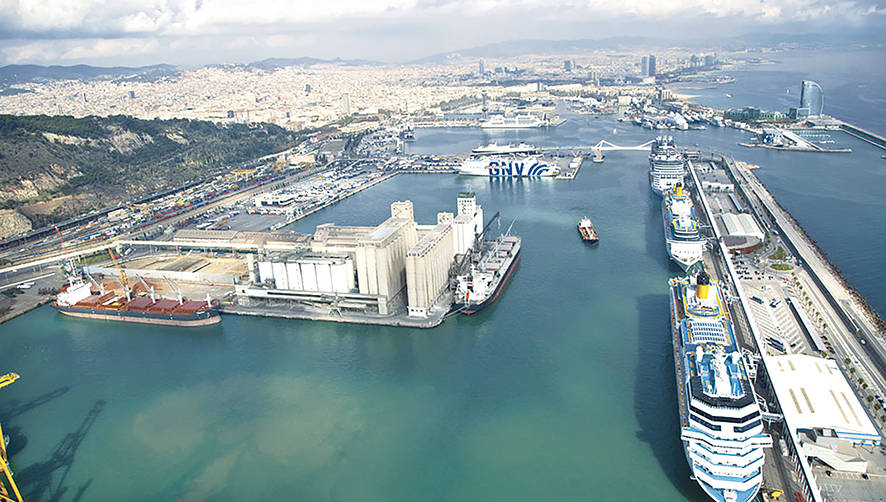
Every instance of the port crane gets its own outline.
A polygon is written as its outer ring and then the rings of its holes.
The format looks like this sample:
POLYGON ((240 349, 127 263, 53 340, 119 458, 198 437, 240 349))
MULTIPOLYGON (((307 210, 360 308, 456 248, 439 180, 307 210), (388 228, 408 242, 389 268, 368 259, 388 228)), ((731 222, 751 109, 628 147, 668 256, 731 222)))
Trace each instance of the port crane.
POLYGON ((177 299, 180 305, 183 304, 183 296, 180 290, 165 276, 163 276, 164 279, 170 287, 176 294, 177 295, 177 299))
POLYGON ((112 249, 108 247, 108 252, 110 256, 115 267, 119 272, 119 278, 118 280, 123 288, 127 301, 131 301, 130 287, 129 287, 126 274, 124 269, 120 265, 115 256, 112 249))
MULTIPOLYGON (((20 492, 13 478, 13 474, 9 466, 6 448, 6 436, 3 434, 2 427, 0 427, 0 469, 5 479, 0 479, 0 502, 23 502, 20 492)), ((0 377, 0 388, 7 386, 19 379, 19 375, 11 372, 0 377)))
POLYGON ((155 291, 153 286, 149 286, 144 280, 141 276, 137 275, 136 276, 150 296, 152 303, 156 303, 155 291))

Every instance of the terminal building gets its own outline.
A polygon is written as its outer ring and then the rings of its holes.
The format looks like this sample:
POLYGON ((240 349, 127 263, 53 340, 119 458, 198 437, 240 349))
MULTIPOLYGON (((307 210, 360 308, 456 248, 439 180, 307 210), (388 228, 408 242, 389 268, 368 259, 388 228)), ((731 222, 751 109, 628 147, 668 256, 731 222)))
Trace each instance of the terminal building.
POLYGON ((802 455, 809 466, 860 474, 867 472, 873 458, 866 452, 881 443, 881 437, 841 371, 834 360, 810 355, 792 354, 772 357, 768 366, 771 384, 781 406, 786 432, 794 438, 801 451, 791 451, 793 455, 802 455))

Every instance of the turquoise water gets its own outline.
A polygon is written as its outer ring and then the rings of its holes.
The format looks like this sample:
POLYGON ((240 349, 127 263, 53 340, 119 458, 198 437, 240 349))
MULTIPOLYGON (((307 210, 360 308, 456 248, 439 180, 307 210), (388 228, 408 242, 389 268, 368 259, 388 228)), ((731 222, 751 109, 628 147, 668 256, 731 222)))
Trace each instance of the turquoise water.
MULTIPOLYGON (((402 175, 389 180, 295 224, 296 230, 311 231, 318 223, 375 224, 387 217, 390 201, 411 199, 420 222, 432 222, 437 211, 453 211, 457 191, 474 190, 489 216, 497 210, 524 240, 522 262, 498 302, 476 316, 452 318, 431 331, 225 316, 220 326, 184 330, 62 318, 46 306, 0 326, 0 371, 17 371, 23 378, 0 392, 0 420, 12 438, 10 449, 18 481, 30 500, 589 500, 707 500, 691 479, 678 437, 673 369, 667 327, 666 278, 679 272, 664 256, 658 199, 649 192, 644 152, 610 152, 604 165, 586 164, 576 180, 492 180, 444 175, 402 175), (583 214, 591 216, 602 238, 599 247, 582 245, 574 225, 583 214)), ((879 252, 886 243, 879 229, 886 225, 886 164, 875 149, 848 137, 849 155, 800 154, 740 148, 745 133, 727 129, 675 133, 677 143, 722 149, 764 167, 756 173, 876 307, 886 312, 886 290, 879 252)), ((490 134, 477 130, 419 130, 414 152, 460 152, 489 141, 528 141, 543 145, 595 143, 602 138, 625 146, 650 140, 651 132, 607 119, 575 116, 556 130, 490 134)))
POLYGON ((0 341, 4 358, 23 378, 3 391, 3 411, 54 390, 68 388, 60 395, 20 413, 0 412, 7 429, 20 428, 28 444, 13 457, 21 485, 36 500, 49 499, 54 482, 69 500, 83 488, 87 500, 159 499, 446 500, 705 499, 690 480, 678 437, 664 285, 671 269, 662 248, 658 200, 649 194, 643 153, 612 154, 604 167, 588 166, 574 182, 547 180, 491 182, 485 179, 438 175, 401 175, 298 223, 299 229, 310 229, 322 221, 368 224, 382 220, 392 199, 413 199, 419 221, 431 221, 436 211, 452 208, 458 190, 474 190, 487 211, 499 210, 524 238, 523 256, 517 272, 498 302, 478 315, 453 318, 437 329, 426 331, 279 320, 226 317, 220 327, 180 330, 65 319, 45 307, 2 326, 0 341), (76 428, 99 400, 105 404, 73 453, 53 456, 54 447, 76 428), (574 224, 584 213, 592 216, 603 240, 596 249, 581 244, 574 224))

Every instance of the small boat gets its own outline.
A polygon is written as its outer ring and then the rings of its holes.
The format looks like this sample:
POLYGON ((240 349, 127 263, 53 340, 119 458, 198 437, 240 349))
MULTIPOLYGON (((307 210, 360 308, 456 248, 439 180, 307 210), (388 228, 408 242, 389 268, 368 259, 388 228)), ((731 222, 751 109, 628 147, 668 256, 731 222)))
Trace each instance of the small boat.
POLYGON ((597 244, 599 240, 598 236, 591 221, 588 217, 584 217, 579 221, 578 226, 578 230, 583 241, 592 244, 597 244))

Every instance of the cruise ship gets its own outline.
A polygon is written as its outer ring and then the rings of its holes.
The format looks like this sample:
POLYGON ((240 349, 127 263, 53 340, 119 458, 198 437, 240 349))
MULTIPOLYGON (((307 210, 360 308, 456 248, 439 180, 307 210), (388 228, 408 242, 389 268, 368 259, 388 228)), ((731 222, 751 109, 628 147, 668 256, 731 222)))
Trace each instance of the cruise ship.
POLYGON ((541 119, 533 115, 527 114, 522 114, 509 117, 502 115, 495 115, 489 118, 480 124, 480 128, 491 129, 519 129, 538 128, 545 127, 550 125, 549 121, 541 119))
POLYGON ((473 157, 466 160, 457 168, 459 174, 479 176, 506 177, 544 177, 555 176, 559 174, 559 168, 535 156, 513 155, 515 156, 473 157))
POLYGON ((663 196, 668 189, 679 183, 683 183, 685 174, 685 161, 681 153, 677 149, 671 136, 659 136, 652 145, 652 150, 649 157, 650 167, 650 186, 656 194, 663 196))
POLYGON ((693 266, 702 262, 706 242, 700 234, 697 220, 694 213, 692 201, 688 193, 683 190, 682 185, 678 183, 671 189, 667 191, 662 202, 662 210, 664 230, 667 252, 670 258, 682 267, 683 271, 688 271, 693 266))
POLYGON ((455 290, 452 310, 458 312, 466 314, 472 314, 484 308, 496 300, 509 279, 520 258, 521 240, 520 236, 513 236, 508 232, 494 240, 484 241, 480 244, 480 250, 473 255, 478 258, 471 263, 469 269, 455 278, 455 290))
POLYGON ((772 438, 763 432, 762 417, 748 374, 747 366, 739 350, 726 302, 718 284, 702 270, 693 282, 690 277, 670 279, 670 300, 675 369, 682 443, 692 476, 712 499, 719 502, 748 502, 756 496, 763 481, 764 448, 772 447, 772 438))
POLYGON ((499 145, 494 142, 487 145, 478 147, 472 150, 474 154, 497 155, 522 154, 535 153, 538 151, 537 147, 522 142, 516 145, 515 144, 499 145))

